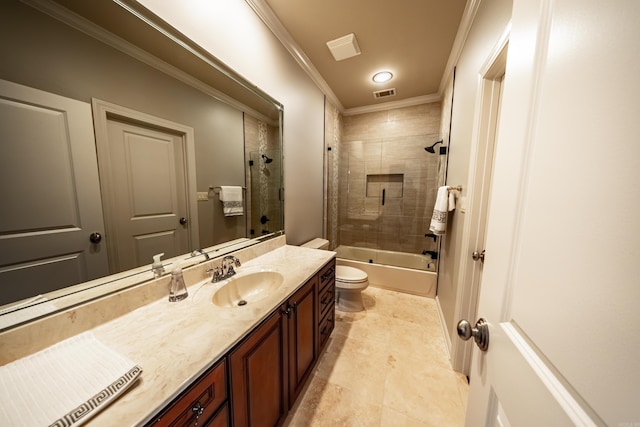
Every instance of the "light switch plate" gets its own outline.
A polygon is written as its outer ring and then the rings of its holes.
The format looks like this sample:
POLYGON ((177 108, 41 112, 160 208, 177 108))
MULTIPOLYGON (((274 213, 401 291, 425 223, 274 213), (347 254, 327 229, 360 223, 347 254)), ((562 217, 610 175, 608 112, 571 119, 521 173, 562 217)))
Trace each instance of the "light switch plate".
POLYGON ((467 209, 467 198, 466 196, 462 196, 460 199, 460 209, 461 213, 466 213, 467 209))
POLYGON ((197 200, 200 201, 208 201, 209 199, 208 194, 210 193, 206 192, 197 192, 197 200))

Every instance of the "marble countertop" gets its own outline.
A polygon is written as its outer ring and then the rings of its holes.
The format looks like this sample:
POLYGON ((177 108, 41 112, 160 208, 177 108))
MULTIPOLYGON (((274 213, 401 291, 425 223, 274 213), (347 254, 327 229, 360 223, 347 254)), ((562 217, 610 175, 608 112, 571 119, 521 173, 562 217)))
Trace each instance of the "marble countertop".
POLYGON ((222 308, 211 303, 213 295, 225 282, 212 283, 206 277, 194 283, 187 275, 189 296, 183 301, 170 303, 167 298, 150 303, 90 330, 98 339, 114 350, 126 356, 143 368, 141 380, 112 404, 89 421, 89 426, 141 425, 150 420, 236 344, 311 277, 327 262, 335 256, 334 252, 285 245, 246 262, 238 269, 238 273, 256 267, 269 267, 280 271, 284 277, 284 283, 275 291, 265 298, 242 307, 222 308))

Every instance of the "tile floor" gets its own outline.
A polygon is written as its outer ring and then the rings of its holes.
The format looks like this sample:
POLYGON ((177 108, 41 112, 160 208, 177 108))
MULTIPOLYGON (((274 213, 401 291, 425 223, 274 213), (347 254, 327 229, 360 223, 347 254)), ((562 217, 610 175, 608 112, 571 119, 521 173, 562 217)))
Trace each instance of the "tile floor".
POLYGON ((369 287, 363 293, 366 311, 358 313, 336 312, 336 325, 329 342, 306 386, 284 424, 288 427, 309 426, 379 426, 383 427, 434 426, 463 426, 468 389, 466 378, 451 369, 441 331, 435 300, 377 288, 369 287))

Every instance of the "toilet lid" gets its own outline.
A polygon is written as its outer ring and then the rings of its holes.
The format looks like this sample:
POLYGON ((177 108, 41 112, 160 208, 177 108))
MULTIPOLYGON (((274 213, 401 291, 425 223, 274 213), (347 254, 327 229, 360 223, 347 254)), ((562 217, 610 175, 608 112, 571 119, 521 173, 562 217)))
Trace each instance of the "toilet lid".
POLYGON ((368 280, 368 275, 363 271, 359 269, 347 266, 339 265, 336 268, 336 278, 338 281, 355 283, 353 282, 362 282, 368 280))

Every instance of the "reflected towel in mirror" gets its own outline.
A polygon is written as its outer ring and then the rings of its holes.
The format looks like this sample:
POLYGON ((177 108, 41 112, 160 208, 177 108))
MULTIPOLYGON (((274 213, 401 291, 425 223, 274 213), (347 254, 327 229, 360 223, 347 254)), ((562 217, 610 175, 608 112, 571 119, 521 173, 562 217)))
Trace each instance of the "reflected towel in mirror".
POLYGON ((243 188, 240 186, 221 186, 220 189, 219 198, 223 206, 223 212, 225 216, 233 216, 244 215, 243 192, 243 188))

